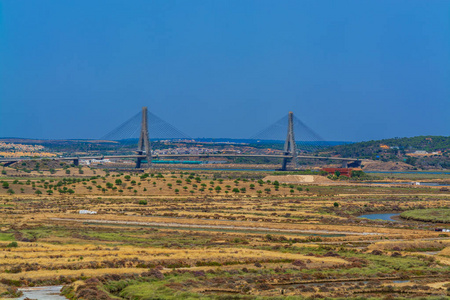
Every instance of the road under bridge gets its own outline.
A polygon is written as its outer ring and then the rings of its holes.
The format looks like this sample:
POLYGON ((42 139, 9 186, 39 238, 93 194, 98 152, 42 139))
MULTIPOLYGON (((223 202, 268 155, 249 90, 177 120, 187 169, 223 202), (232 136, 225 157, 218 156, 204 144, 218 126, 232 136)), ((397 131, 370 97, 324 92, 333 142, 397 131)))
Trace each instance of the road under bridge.
MULTIPOLYGON (((20 161, 43 160, 68 161, 72 161, 74 165, 79 165, 80 160, 86 160, 119 159, 135 159, 143 161, 148 157, 142 154, 138 154, 136 155, 103 155, 81 156, 59 157, 47 158, 49 157, 19 158, 0 158, 0 162, 5 166, 7 166, 20 161)), ((286 159, 291 160, 295 157, 291 155, 273 154, 269 155, 265 154, 166 154, 162 155, 151 155, 152 159, 167 158, 198 158, 202 159, 219 157, 222 158, 236 158, 240 157, 249 158, 276 158, 284 160, 286 159)), ((352 158, 330 157, 314 156, 298 155, 294 158, 298 160, 329 160, 341 162, 343 167, 359 167, 363 161, 352 158)))

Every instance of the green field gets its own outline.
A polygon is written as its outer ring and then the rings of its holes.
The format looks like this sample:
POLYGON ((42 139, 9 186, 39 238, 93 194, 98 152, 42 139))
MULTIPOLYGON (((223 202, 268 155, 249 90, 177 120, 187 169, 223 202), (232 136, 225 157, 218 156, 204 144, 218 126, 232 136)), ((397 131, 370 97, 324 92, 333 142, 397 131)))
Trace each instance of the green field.
POLYGON ((13 234, 11 233, 0 233, 0 241, 14 241, 15 239, 13 234))
POLYGON ((450 223, 450 209, 446 208, 442 208, 444 209, 421 209, 402 212, 400 216, 403 218, 421 221, 441 223, 450 223))
POLYGON ((427 180, 425 181, 431 180, 437 182, 445 181, 444 182, 450 181, 450 174, 435 174, 428 172, 413 172, 407 173, 409 172, 397 173, 387 173, 370 172, 372 173, 367 173, 370 177, 375 178, 378 180, 388 180, 392 179, 397 180, 412 180, 410 181, 427 180))

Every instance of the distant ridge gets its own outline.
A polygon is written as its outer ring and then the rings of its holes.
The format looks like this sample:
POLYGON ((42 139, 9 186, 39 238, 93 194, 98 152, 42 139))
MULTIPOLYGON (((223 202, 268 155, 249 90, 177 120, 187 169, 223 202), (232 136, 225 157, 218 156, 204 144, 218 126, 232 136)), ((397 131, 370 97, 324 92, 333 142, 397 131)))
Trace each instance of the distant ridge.
POLYGON ((336 155, 344 157, 371 158, 376 158, 377 155, 383 152, 389 152, 393 155, 398 155, 397 151, 400 151, 403 156, 406 152, 417 151, 423 151, 432 152, 437 151, 446 152, 450 151, 450 136, 433 136, 419 136, 413 137, 395 138, 376 140, 367 141, 348 144, 337 145, 320 152, 326 152, 327 154, 336 155))
MULTIPOLYGON (((179 138, 175 139, 150 139, 153 141, 169 140, 180 141, 187 141, 191 140, 195 142, 220 143, 252 144, 275 144, 284 143, 284 140, 266 140, 244 139, 222 138, 202 138, 182 139, 179 138)), ((4 142, 23 143, 29 143, 70 142, 82 142, 93 143, 91 142, 110 143, 114 141, 98 139, 41 139, 29 138, 7 137, 1 137, 0 141, 4 142)), ((322 141, 316 142, 311 141, 311 143, 320 144, 326 146, 332 146, 339 145, 350 144, 353 142, 343 141, 322 141)), ((119 140, 114 142, 123 142, 128 143, 137 142, 138 139, 133 138, 129 139, 119 140)), ((309 143, 306 141, 302 143, 309 143)))

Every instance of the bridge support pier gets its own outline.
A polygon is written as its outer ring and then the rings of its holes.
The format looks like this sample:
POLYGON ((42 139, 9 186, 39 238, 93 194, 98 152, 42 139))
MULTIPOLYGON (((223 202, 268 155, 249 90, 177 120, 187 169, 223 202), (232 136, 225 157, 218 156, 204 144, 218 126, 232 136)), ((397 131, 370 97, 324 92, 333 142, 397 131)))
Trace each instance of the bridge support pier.
POLYGON ((73 160, 73 165, 75 166, 79 166, 79 158, 77 158, 73 160))
MULTIPOLYGON (((147 117, 148 116, 147 111, 147 107, 143 107, 142 110, 142 116, 141 131, 137 151, 138 155, 143 155, 145 154, 147 161, 149 167, 151 167, 152 160, 151 151, 151 146, 149 138, 148 128, 147 117)), ((143 158, 139 157, 138 157, 136 161, 136 168, 141 168, 143 158)))
MULTIPOLYGON (((140 167, 141 169, 142 159, 143 158, 138 157, 136 160, 136 164, 135 168, 139 169, 140 167)), ((138 151, 138 153, 137 151, 138 155, 142 155, 142 151, 138 151)))
POLYGON ((283 159, 280 170, 285 171, 287 170, 287 164, 289 160, 293 165, 295 169, 296 165, 297 167, 297 151, 294 134, 293 119, 293 112, 289 112, 288 119, 288 126, 287 135, 284 147, 284 152, 283 154, 287 157, 283 158, 283 159))
POLYGON ((341 167, 344 168, 348 168, 348 161, 342 161, 341 167))

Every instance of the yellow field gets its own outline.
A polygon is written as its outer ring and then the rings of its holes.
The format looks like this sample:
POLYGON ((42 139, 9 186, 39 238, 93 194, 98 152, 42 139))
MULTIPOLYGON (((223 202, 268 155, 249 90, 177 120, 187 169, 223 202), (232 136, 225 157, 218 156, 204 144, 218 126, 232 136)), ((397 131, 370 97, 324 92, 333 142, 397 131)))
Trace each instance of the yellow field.
POLYGON ((59 170, 50 177, 34 175, 2 179, 8 186, 0 189, 0 294, 9 294, 8 287, 32 285, 70 284, 77 280, 76 288, 68 288, 75 297, 94 290, 97 297, 111 297, 145 299, 144 294, 161 289, 157 297, 166 299, 183 292, 192 297, 206 296, 213 298, 229 293, 263 298, 284 295, 303 296, 340 297, 343 293, 351 297, 384 295, 391 284, 397 289, 393 293, 408 293, 422 297, 445 295, 444 281, 449 279, 450 236, 433 228, 447 226, 402 220, 390 222, 357 218, 357 215, 380 212, 398 212, 411 209, 445 207, 449 205, 450 193, 434 188, 421 187, 371 186, 357 183, 340 185, 287 184, 263 181, 264 174, 225 172, 166 172, 149 174, 117 173, 83 168, 83 173, 76 176, 77 168, 70 168, 71 177, 60 177, 64 170, 59 170), (116 290, 116 285, 122 280, 128 281, 127 287, 116 290), (79 214, 83 210, 95 211, 95 214, 79 214), (99 279, 95 287, 89 278, 99 279), (392 280, 408 280, 400 284, 392 280))

